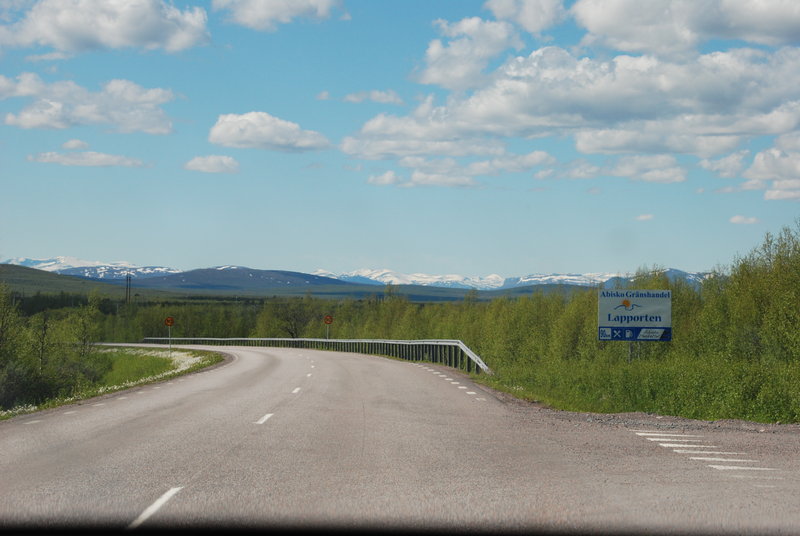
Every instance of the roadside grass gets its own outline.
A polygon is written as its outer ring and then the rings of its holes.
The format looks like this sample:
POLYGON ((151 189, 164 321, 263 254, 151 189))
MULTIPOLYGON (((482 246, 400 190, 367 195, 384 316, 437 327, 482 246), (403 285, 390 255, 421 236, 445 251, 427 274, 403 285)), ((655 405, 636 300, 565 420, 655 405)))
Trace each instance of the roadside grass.
POLYGON ((641 359, 628 362, 624 359, 585 359, 566 362, 531 361, 524 366, 499 367, 493 376, 474 375, 474 381, 524 400, 539 402, 549 407, 569 411, 597 413, 641 412, 711 421, 727 419, 736 419, 765 423, 787 423, 800 422, 800 363, 767 363, 727 359, 722 356, 708 356, 701 361, 690 355, 676 354, 660 360, 641 359))
POLYGON ((121 347, 107 347, 97 350, 108 355, 112 362, 112 368, 96 383, 82 388, 71 396, 55 398, 37 405, 27 405, 15 407, 8 410, 0 411, 0 421, 19 415, 57 407, 102 395, 142 385, 166 380, 205 368, 220 362, 225 358, 217 352, 194 350, 164 350, 156 348, 121 347))

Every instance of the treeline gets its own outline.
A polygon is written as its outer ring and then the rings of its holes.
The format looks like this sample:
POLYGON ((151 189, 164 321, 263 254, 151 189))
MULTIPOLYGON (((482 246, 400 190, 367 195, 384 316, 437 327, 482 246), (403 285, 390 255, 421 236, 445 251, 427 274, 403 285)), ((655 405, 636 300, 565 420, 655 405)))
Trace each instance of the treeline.
POLYGON ((96 296, 86 298, 84 303, 76 307, 49 309, 27 316, 21 314, 13 296, 5 285, 0 285, 0 410, 26 404, 35 405, 53 398, 70 396, 95 383, 112 367, 108 356, 96 351, 93 343, 99 340, 99 331, 103 315, 100 310, 101 299, 96 296))
MULTIPOLYGON (((527 297, 480 302, 474 294, 459 302, 428 304, 412 303, 394 293, 390 285, 384 294, 366 300, 282 299, 209 305, 185 303, 124 306, 112 314, 94 313, 99 341, 136 342, 145 337, 166 337, 165 317, 175 318, 172 337, 319 337, 350 338, 425 339, 430 338, 461 339, 497 373, 485 380, 501 389, 565 409, 604 412, 642 411, 706 419, 737 418, 768 422, 800 422, 800 218, 794 228, 785 228, 777 235, 766 234, 763 244, 736 260, 728 270, 718 270, 699 286, 669 279, 657 268, 640 268, 630 288, 672 290, 673 342, 629 343, 597 340, 597 288, 571 293, 534 293, 527 297), (322 323, 326 314, 335 317, 330 327, 322 323)), ((34 355, 37 320, 36 314, 23 322, 28 344, 23 355, 34 355)), ((68 313, 65 321, 74 322, 92 308, 88 304, 68 313)))

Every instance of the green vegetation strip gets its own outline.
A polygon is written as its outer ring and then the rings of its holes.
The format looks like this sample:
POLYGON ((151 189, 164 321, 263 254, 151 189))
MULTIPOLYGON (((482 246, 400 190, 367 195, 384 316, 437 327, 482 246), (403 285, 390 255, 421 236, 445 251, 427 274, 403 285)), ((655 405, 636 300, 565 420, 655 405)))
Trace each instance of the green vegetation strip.
POLYGON ((96 351, 110 359, 111 367, 103 376, 101 380, 90 386, 84 388, 72 396, 52 398, 37 405, 27 404, 6 410, 0 410, 0 420, 23 414, 56 407, 145 384, 163 381, 202 369, 220 362, 224 359, 222 355, 215 352, 194 350, 166 350, 150 348, 122 347, 107 347, 96 351))

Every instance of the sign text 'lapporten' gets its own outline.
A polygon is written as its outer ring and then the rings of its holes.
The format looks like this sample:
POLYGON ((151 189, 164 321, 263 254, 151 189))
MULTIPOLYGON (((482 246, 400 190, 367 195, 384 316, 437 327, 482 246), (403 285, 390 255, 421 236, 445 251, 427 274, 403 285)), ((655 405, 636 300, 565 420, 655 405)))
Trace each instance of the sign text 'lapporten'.
POLYGON ((672 337, 671 312, 671 290, 632 290, 624 289, 622 290, 600 290, 598 302, 598 319, 599 339, 611 341, 670 341, 672 337))

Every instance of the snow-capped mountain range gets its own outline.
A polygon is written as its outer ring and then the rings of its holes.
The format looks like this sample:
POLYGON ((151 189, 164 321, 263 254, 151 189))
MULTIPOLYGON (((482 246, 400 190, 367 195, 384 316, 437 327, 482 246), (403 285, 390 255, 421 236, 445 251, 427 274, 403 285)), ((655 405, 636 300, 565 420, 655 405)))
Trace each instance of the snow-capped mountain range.
POLYGON ((604 282, 615 277, 628 277, 633 274, 601 273, 573 274, 533 274, 520 277, 504 278, 496 273, 485 277, 467 277, 453 274, 443 275, 432 275, 419 273, 407 274, 396 272, 388 269, 378 270, 363 269, 350 272, 337 274, 323 270, 316 270, 314 274, 338 279, 356 283, 404 285, 416 285, 485 290, 491 290, 541 284, 563 284, 589 286, 604 282))
POLYGON ((67 256, 60 256, 48 259, 14 258, 0 262, 0 264, 10 264, 28 267, 55 273, 97 279, 125 279, 127 275, 138 278, 165 275, 182 272, 175 269, 156 266, 150 266, 140 267, 126 261, 107 262, 89 261, 67 256))
MULTIPOLYGON (((330 278, 353 283, 377 285, 415 285, 464 289, 493 290, 535 285, 552 284, 591 286, 631 277, 633 273, 537 274, 507 278, 494 274, 484 277, 467 277, 455 274, 437 275, 418 273, 407 274, 385 269, 380 270, 364 269, 337 274, 319 268, 310 275, 330 278)), ((56 257, 49 259, 15 258, 2 261, 0 264, 13 264, 66 275, 71 275, 95 279, 124 279, 128 274, 135 278, 143 278, 182 273, 181 270, 166 267, 154 266, 139 267, 125 261, 110 262, 88 261, 71 257, 56 257)), ((669 268, 666 275, 671 279, 677 278, 697 283, 706 277, 707 273, 691 273, 669 268)), ((223 271, 240 268, 235 266, 217 266, 212 269, 223 271)))

